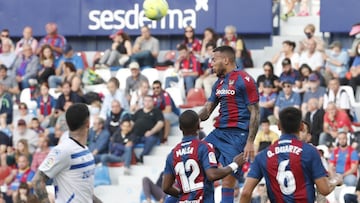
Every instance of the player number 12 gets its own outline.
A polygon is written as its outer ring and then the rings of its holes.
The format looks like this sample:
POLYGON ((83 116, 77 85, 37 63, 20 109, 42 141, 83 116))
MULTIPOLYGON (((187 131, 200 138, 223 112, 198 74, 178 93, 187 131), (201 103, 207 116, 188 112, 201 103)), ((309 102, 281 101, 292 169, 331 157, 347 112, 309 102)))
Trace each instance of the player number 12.
POLYGON ((200 170, 197 162, 193 159, 188 159, 185 163, 185 164, 182 162, 178 162, 175 167, 175 171, 179 176, 181 181, 182 189, 184 193, 187 193, 198 190, 203 188, 203 182, 195 183, 195 181, 198 176, 200 172, 200 170), (189 177, 186 176, 186 172, 189 172, 192 171, 189 177))

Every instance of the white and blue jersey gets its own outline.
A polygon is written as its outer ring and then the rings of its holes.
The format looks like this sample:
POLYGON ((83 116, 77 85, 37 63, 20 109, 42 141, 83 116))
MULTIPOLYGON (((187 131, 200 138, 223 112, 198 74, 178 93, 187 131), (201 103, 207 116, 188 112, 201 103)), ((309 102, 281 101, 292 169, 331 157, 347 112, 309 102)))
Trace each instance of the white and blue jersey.
POLYGON ((87 147, 82 145, 70 137, 69 139, 66 139, 58 145, 52 149, 46 158, 40 166, 39 170, 46 174, 50 178, 54 178, 55 194, 56 203, 88 203, 93 202, 94 171, 95 167, 94 157, 87 147))

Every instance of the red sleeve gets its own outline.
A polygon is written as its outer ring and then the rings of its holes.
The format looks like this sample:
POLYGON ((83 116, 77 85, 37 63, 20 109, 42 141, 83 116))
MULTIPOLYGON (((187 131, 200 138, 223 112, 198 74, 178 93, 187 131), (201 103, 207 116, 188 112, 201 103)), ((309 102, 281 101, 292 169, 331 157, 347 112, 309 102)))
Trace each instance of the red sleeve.
POLYGON ((165 106, 167 106, 171 105, 171 100, 170 95, 166 92, 163 93, 164 95, 165 106))

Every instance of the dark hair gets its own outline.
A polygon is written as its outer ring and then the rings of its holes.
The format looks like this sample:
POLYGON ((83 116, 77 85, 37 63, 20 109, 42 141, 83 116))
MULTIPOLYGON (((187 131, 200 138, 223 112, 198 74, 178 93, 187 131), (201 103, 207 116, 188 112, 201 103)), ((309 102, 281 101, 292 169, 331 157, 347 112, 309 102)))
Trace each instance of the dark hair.
POLYGON ((296 47, 296 43, 292 41, 288 40, 283 41, 283 44, 286 44, 292 47, 292 50, 293 52, 296 47))
POLYGON ((302 121, 302 122, 305 126, 306 124, 307 130, 307 132, 310 133, 311 129, 311 127, 309 123, 307 121, 303 120, 302 121))
POLYGON ((263 118, 261 121, 261 123, 269 123, 271 122, 267 119, 269 118, 263 118))
POLYGON ((74 131, 80 129, 85 123, 89 118, 90 112, 89 114, 89 110, 86 104, 80 103, 76 103, 74 104, 73 104, 67 109, 65 117, 66 117, 66 121, 70 130, 70 131, 74 131))
POLYGON ((76 72, 76 69, 75 65, 71 62, 64 62, 65 67, 68 67, 69 68, 71 72, 76 72))
POLYGON ((159 80, 155 80, 152 84, 152 85, 157 84, 161 85, 160 86, 161 88, 162 84, 159 80))
POLYGON ((177 51, 186 50, 188 50, 187 46, 184 44, 179 44, 178 48, 177 46, 177 51))
POLYGON ((269 61, 267 61, 265 62, 264 63, 262 67, 267 66, 269 66, 271 70, 271 73, 273 76, 274 70, 273 64, 269 61))
POLYGON ((216 52, 224 53, 230 60, 230 61, 235 62, 235 50, 230 46, 224 45, 226 46, 221 46, 217 47, 213 50, 214 54, 216 52))
POLYGON ((123 41, 131 41, 131 39, 128 34, 127 34, 124 32, 123 32, 120 34, 123 39, 123 41))
POLYGON ((117 88, 121 87, 120 86, 120 84, 119 80, 115 77, 111 77, 108 82, 109 83, 114 83, 117 88))
POLYGON ((218 35, 217 34, 214 30, 214 29, 210 27, 206 27, 208 28, 205 28, 204 33, 206 31, 210 31, 208 32, 212 33, 213 38, 208 42, 210 42, 215 43, 215 45, 218 38, 218 35))
POLYGON ((356 46, 356 56, 360 56, 360 51, 358 51, 358 46, 360 45, 360 41, 356 46))
POLYGON ((302 120, 302 115, 300 110, 294 107, 287 107, 280 111, 279 116, 279 120, 281 128, 283 132, 284 133, 289 134, 293 133, 297 133, 299 132, 302 120))
POLYGON ((52 51, 51 52, 50 58, 54 60, 55 60, 55 56, 52 48, 49 44, 44 44, 41 48, 40 52, 39 56, 40 54, 40 62, 41 62, 46 59, 43 53, 43 51, 47 48, 48 48, 52 51))
POLYGON ((7 71, 8 67, 7 69, 6 65, 2 64, 0 64, 0 70, 4 70, 7 71))
MULTIPOLYGON (((186 29, 190 28, 192 31, 193 34, 191 38, 194 42, 195 37, 194 28, 192 26, 188 25, 189 26, 186 26, 184 30, 185 30, 186 33, 186 29)), ((185 36, 187 35, 184 35, 184 41, 185 43, 189 43, 189 39, 185 36)))
POLYGON ((211 41, 209 42, 205 45, 206 48, 211 47, 216 48, 216 43, 215 43, 211 41))
POLYGON ((70 81, 64 81, 61 85, 62 88, 64 85, 69 85, 70 88, 72 85, 70 81))
POLYGON ((40 87, 43 86, 47 87, 49 90, 49 84, 46 82, 42 82, 44 83, 41 83, 40 87))
POLYGON ((199 119, 198 115, 195 111, 191 110, 185 110, 179 117, 179 126, 181 130, 182 130, 184 135, 194 135, 199 129, 199 119))

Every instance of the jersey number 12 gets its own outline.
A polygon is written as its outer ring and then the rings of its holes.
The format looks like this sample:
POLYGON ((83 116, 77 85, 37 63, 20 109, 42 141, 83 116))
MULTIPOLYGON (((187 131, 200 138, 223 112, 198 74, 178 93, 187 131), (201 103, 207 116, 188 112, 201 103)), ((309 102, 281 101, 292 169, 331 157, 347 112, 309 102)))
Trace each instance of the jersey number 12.
POLYGON ((203 188, 203 182, 195 183, 196 178, 197 178, 200 173, 200 169, 197 162, 193 159, 188 159, 185 163, 185 164, 182 162, 178 162, 175 167, 175 171, 177 175, 179 175, 181 181, 182 189, 184 193, 187 193, 198 190, 203 188), (192 171, 189 177, 186 176, 186 172, 189 172, 192 171))

